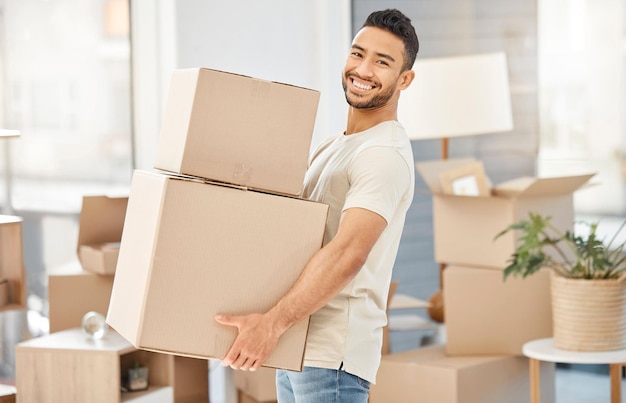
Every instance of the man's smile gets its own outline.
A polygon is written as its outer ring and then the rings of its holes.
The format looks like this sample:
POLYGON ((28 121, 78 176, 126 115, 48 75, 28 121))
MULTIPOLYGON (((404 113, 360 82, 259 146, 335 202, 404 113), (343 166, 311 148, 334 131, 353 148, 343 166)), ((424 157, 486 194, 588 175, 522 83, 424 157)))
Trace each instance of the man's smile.
POLYGON ((365 82, 361 81, 353 76, 350 79, 354 87, 355 87, 360 90, 367 91, 368 91, 374 88, 374 86, 365 82))

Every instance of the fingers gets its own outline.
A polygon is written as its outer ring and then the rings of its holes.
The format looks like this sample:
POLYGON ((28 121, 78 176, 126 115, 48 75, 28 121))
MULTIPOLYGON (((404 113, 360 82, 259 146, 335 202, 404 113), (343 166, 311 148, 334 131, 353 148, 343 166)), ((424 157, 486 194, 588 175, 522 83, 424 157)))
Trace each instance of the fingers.
POLYGON ((254 358, 246 356, 242 354, 236 354, 231 351, 222 359, 221 364, 223 366, 229 366, 233 369, 237 370, 250 371, 256 371, 260 367, 261 361, 254 358))

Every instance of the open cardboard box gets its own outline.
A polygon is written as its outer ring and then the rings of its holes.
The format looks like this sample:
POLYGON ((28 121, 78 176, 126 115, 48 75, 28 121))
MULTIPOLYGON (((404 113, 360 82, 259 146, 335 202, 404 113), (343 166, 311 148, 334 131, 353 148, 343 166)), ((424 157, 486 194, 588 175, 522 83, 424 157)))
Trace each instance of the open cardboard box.
MULTIPOLYGON (((516 247, 516 235, 514 230, 494 241, 495 236, 512 223, 528 218, 529 212, 552 216, 552 225, 561 230, 572 230, 574 217, 573 192, 585 185, 594 174, 545 178, 519 178, 490 187, 489 194, 484 196, 473 196, 446 194, 443 189, 441 179, 445 172, 458 170, 476 163, 475 159, 452 159, 431 161, 416 164, 416 168, 428 186, 433 197, 434 253, 436 262, 444 263, 496 268, 503 269, 516 247)), ((490 180, 483 178, 488 185, 490 180)))
POLYGON ((99 274, 114 274, 119 252, 119 243, 121 239, 127 205, 129 197, 89 196, 84 196, 80 216, 77 254, 84 270, 99 274))
MULTIPOLYGON (((119 257, 106 322, 138 348, 200 358, 223 358, 237 335, 237 328, 219 325, 214 319, 215 314, 241 314, 265 311, 273 306, 291 287, 310 258, 321 248, 328 209, 328 205, 301 199, 247 190, 156 172, 134 171, 119 257)), ((275 349, 263 366, 299 370, 302 366, 308 323, 307 317, 284 333, 275 349)))
POLYGON ((247 187, 272 193, 299 196, 302 191, 320 93, 314 90, 206 68, 176 69, 172 75, 164 111, 154 167, 159 169, 247 187))

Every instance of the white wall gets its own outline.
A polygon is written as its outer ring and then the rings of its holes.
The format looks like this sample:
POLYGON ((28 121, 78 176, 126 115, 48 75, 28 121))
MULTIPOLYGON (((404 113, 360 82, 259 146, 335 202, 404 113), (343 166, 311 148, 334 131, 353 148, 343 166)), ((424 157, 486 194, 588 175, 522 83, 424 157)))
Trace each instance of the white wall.
POLYGON ((341 70, 351 42, 351 19, 350 0, 269 0, 265 1, 241 0, 218 1, 208 0, 145 0, 131 2, 133 65, 135 166, 139 168, 151 168, 156 150, 162 110, 171 73, 174 68, 207 67, 320 90, 321 94, 312 147, 323 139, 344 129, 346 107, 341 85, 341 70))

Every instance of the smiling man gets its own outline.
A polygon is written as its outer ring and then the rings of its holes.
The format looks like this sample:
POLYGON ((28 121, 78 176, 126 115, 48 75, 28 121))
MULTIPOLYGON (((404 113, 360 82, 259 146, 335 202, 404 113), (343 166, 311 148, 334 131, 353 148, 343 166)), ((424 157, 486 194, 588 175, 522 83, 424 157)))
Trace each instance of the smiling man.
POLYGON ((274 349, 280 336, 291 326, 311 314, 303 372, 277 370, 277 390, 279 403, 367 403, 369 384, 374 382, 381 357, 382 329, 386 322, 386 301, 393 268, 407 211, 412 201, 414 188, 413 156, 409 139, 396 117, 400 93, 410 85, 414 77, 412 69, 418 50, 418 40, 409 18, 397 10, 389 9, 372 13, 354 38, 342 75, 342 83, 349 108, 345 132, 333 137, 320 146, 312 155, 305 180, 304 197, 323 202, 330 206, 323 246, 307 265, 293 286, 269 312, 240 316, 217 315, 216 320, 221 324, 238 327, 238 336, 221 364, 243 370, 256 370, 274 349))

